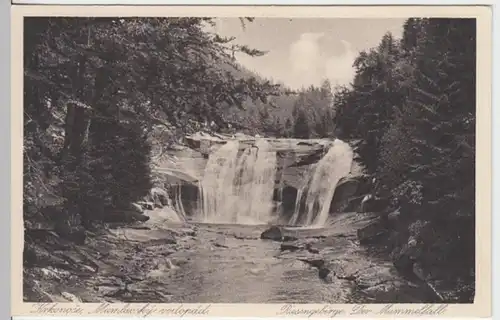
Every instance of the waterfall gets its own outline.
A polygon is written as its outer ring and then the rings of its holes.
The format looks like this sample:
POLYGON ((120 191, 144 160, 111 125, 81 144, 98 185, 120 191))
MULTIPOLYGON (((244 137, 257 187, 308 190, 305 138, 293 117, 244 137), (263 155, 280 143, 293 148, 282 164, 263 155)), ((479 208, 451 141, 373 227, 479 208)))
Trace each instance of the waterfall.
MULTIPOLYGON (((179 184, 175 193, 175 199, 174 208, 178 213, 182 219, 183 220, 187 219, 186 218, 186 214, 182 201, 182 186, 179 184)), ((172 201, 169 198, 170 202, 172 201)))
POLYGON ((276 153, 269 150, 270 144, 262 139, 257 139, 254 146, 247 148, 240 152, 240 143, 236 140, 230 140, 213 153, 209 157, 200 186, 200 208, 199 217, 203 222, 216 223, 257 224, 270 222, 273 217, 273 195, 277 165, 276 153))
POLYGON ((296 225, 300 217, 303 225, 308 226, 323 227, 328 218, 330 206, 338 181, 349 174, 353 159, 353 152, 350 146, 346 143, 340 140, 336 139, 326 154, 313 168, 313 173, 305 177, 303 186, 298 190, 294 214, 290 220, 290 224, 296 225))

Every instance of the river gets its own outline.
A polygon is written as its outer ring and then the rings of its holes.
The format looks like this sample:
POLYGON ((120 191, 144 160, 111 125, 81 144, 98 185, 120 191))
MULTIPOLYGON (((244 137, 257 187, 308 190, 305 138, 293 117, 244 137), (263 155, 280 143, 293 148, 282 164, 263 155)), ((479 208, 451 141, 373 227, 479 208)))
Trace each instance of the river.
POLYGON ((326 228, 316 229, 288 228, 284 233, 294 237, 293 241, 283 242, 260 239, 260 234, 270 226, 264 225, 229 225, 193 223, 176 227, 173 223, 170 230, 176 230, 176 245, 168 245, 153 241, 152 236, 161 241, 162 237, 161 228, 156 233, 151 230, 121 230, 122 234, 130 241, 137 241, 134 255, 119 258, 116 263, 132 264, 140 259, 143 269, 135 269, 138 274, 138 280, 128 287, 133 292, 129 300, 116 297, 118 301, 154 302, 150 296, 140 297, 142 293, 153 288, 161 292, 158 302, 199 303, 337 303, 402 302, 428 302, 425 290, 401 277, 396 271, 389 259, 371 254, 358 243, 355 230, 370 220, 369 216, 352 213, 337 215, 326 228), (320 273, 328 270, 327 276, 320 273))
POLYGON ((374 255, 357 242, 356 229, 369 222, 370 215, 352 213, 338 214, 331 219, 325 228, 318 229, 284 228, 285 235, 295 238, 284 242, 261 239, 260 234, 270 226, 264 225, 230 225, 169 222, 154 219, 155 212, 149 212, 153 219, 136 227, 120 227, 87 238, 86 244, 70 250, 52 252, 53 256, 71 261, 77 270, 67 271, 52 267, 35 267, 27 271, 25 281, 33 276, 37 283, 35 292, 25 291, 25 300, 30 301, 132 302, 155 303, 373 303, 407 303, 430 302, 430 297, 424 288, 405 279, 399 275, 387 257, 374 255))

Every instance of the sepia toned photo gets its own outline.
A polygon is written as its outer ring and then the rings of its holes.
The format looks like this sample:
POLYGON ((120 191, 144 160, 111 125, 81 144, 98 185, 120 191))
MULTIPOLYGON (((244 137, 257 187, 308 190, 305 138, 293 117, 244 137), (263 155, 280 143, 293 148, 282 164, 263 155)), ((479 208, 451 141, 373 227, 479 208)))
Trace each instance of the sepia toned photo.
MULTIPOLYGON (((185 315, 205 315, 219 304, 277 304, 274 315, 301 316, 373 315, 440 315, 453 306, 471 307, 478 305, 478 247, 490 247, 489 228, 478 243, 478 225, 489 218, 489 179, 483 185, 483 212, 478 211, 478 96, 479 31, 478 17, 415 15, 409 10, 396 16, 254 16, 240 9, 233 15, 179 15, 137 16, 110 11, 108 15, 32 14, 19 18, 22 51, 12 58, 20 60, 18 105, 22 134, 22 197, 22 219, 18 251, 22 265, 19 303, 31 303, 36 313, 74 312, 89 302, 100 316, 124 314, 136 304, 166 304, 190 306, 185 315), (421 304, 421 313, 406 313, 403 304, 421 304), (358 305, 344 313, 328 305, 358 305), (313 312, 302 305, 327 305, 313 312), (372 304, 388 304, 375 312, 372 304), (76 304, 74 311, 59 309, 76 304)), ((165 306, 145 316, 168 314, 165 306)), ((257 316, 257 310, 246 310, 244 316, 257 316)), ((490 170, 488 159, 483 158, 483 170, 490 170)), ((489 264, 480 276, 489 277, 489 264)), ((488 101, 481 108, 490 113, 488 101)))

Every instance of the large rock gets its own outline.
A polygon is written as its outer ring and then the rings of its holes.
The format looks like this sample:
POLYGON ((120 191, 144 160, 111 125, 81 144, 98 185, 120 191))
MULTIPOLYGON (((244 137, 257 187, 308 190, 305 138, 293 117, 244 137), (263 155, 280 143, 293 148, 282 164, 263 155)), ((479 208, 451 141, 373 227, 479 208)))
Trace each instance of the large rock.
POLYGON ((281 228, 280 228, 277 226, 273 226, 263 232, 262 233, 260 237, 262 239, 264 239, 276 241, 282 241, 283 239, 283 234, 281 228))
POLYGON ((364 227, 357 230, 357 235, 360 243, 365 244, 372 243, 379 239, 382 235, 387 235, 389 231, 385 222, 383 219, 378 218, 370 223, 364 227))
POLYGON ((359 187, 361 183, 359 179, 351 178, 344 178, 339 181, 336 187, 335 191, 330 207, 330 213, 339 212, 342 208, 342 207, 346 205, 350 198, 354 197, 357 193, 359 187))
POLYGON ((160 208, 169 204, 169 199, 167 191, 158 187, 155 187, 150 190, 149 199, 153 202, 155 206, 160 208))
POLYGON ((334 196, 331 203, 330 209, 330 213, 336 212, 347 211, 359 211, 359 206, 364 196, 370 191, 372 187, 369 176, 363 175, 351 175, 347 177, 343 178, 339 181, 335 190, 334 196))
POLYGON ((207 155, 230 140, 237 139, 240 143, 240 149, 245 149, 254 146, 257 139, 265 139, 270 145, 270 151, 277 152, 279 158, 286 158, 286 167, 294 167, 308 165, 315 163, 319 160, 332 142, 331 140, 321 139, 309 139, 305 140, 295 139, 283 139, 261 138, 245 135, 225 135, 213 133, 198 132, 185 138, 185 143, 191 148, 205 155, 207 155))
POLYGON ((142 205, 138 203, 130 203, 127 209, 134 211, 138 213, 142 214, 144 213, 144 209, 142 205))
POLYGON ((370 194, 365 197, 362 201, 360 209, 360 212, 382 212, 387 210, 390 206, 390 200, 385 198, 381 198, 374 196, 370 194))
POLYGON ((136 203, 139 205, 140 205, 143 210, 153 210, 154 208, 154 203, 145 201, 141 201, 136 203))
POLYGON ((299 244, 291 242, 285 242, 281 244, 280 249, 282 251, 287 251, 287 250, 292 252, 296 251, 300 249, 302 249, 302 245, 301 247, 299 244))

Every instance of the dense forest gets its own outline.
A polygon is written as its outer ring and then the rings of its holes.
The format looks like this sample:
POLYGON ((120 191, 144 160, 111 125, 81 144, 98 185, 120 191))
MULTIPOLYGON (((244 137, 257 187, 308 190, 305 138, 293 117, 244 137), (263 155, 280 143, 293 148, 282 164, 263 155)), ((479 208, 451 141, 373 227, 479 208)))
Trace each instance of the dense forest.
MULTIPOLYGON (((264 136, 305 138, 324 137, 355 141, 360 160, 376 181, 374 189, 378 197, 389 199, 401 210, 402 224, 393 240, 394 256, 407 240, 414 238, 421 262, 429 269, 446 270, 451 264, 458 273, 443 273, 467 284, 474 282, 475 178, 475 85, 476 32, 474 19, 407 19, 401 40, 386 33, 377 47, 361 53, 354 62, 355 76, 350 86, 333 88, 327 79, 318 87, 313 86, 294 91, 245 70, 234 58, 235 51, 257 57, 265 53, 208 31, 205 26, 215 23, 209 18, 146 18, 122 19, 100 18, 26 18, 24 28, 24 218, 27 229, 50 221, 61 234, 72 235, 93 227, 105 218, 110 208, 121 208, 145 196, 152 187, 151 154, 155 144, 169 145, 178 143, 183 135, 200 130, 210 130, 227 133, 240 131, 264 136)), ((251 23, 253 18, 241 18, 242 24, 251 23)))
MULTIPOLYGON (((257 57, 265 52, 234 43, 234 38, 225 38, 207 31, 206 26, 213 24, 212 19, 184 18, 126 19, 30 18, 25 21, 24 54, 25 77, 24 82, 24 210, 26 223, 56 219, 58 224, 87 225, 104 217, 107 209, 123 206, 144 196, 151 189, 150 155, 152 147, 159 143, 167 146, 178 143, 183 135, 199 130, 226 132, 244 132, 269 136, 322 136, 331 129, 321 113, 331 114, 331 89, 328 82, 321 88, 311 88, 297 92, 266 80, 240 66, 234 58, 235 51, 257 57)), ((244 18, 242 24, 251 22, 252 18, 244 18)))
MULTIPOLYGON (((205 128, 226 128, 224 110, 231 106, 243 108, 243 104, 252 101, 266 102, 269 96, 282 94, 283 90, 268 81, 259 80, 255 77, 243 77, 234 58, 235 50, 255 57, 264 53, 244 46, 232 44, 234 39, 224 38, 206 31, 206 25, 213 24, 212 19, 186 18, 122 19, 70 18, 27 18, 25 22, 24 53, 25 78, 24 86, 24 212, 26 225, 38 221, 52 221, 61 228, 70 230, 84 225, 88 228, 93 222, 102 218, 107 209, 123 206, 146 195, 151 187, 150 157, 152 145, 160 139, 162 144, 169 145, 175 143, 184 134, 205 128)), ((243 23, 253 19, 241 19, 243 23)))
POLYGON ((397 40, 388 33, 382 38, 378 47, 361 53, 354 63, 356 74, 351 87, 345 88, 335 95, 336 116, 335 121, 341 139, 359 139, 358 152, 367 169, 376 179, 375 191, 379 197, 389 199, 400 209, 402 224, 393 241, 395 257, 405 242, 416 244, 416 255, 425 268, 456 283, 463 283, 466 299, 471 299, 473 289, 466 284, 474 283, 475 249, 475 156, 476 28, 474 19, 408 19, 404 25, 403 39, 397 40))

